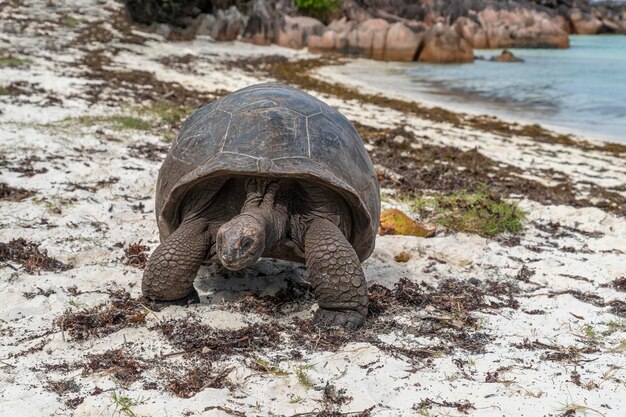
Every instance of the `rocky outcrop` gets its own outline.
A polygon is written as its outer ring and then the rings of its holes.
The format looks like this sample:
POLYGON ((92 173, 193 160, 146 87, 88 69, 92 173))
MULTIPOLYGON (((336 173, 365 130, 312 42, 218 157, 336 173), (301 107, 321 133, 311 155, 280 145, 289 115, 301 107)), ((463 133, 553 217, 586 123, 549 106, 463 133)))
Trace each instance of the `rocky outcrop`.
POLYGON ((275 30, 276 32, 275 43, 281 46, 296 49, 300 49, 307 45, 308 39, 312 36, 320 36, 326 27, 318 20, 310 17, 300 16, 293 17, 284 15, 280 18, 275 30))
MULTIPOLYGON (((174 23, 153 22, 150 29, 170 39, 189 39, 196 35, 209 36, 219 41, 231 41, 239 38, 258 45, 277 44, 281 46, 298 49, 308 47, 311 51, 332 52, 373 59, 395 61, 415 61, 443 63, 473 61, 473 49, 525 47, 530 48, 569 48, 569 33, 585 34, 626 32, 626 7, 609 3, 591 3, 586 0, 449 0, 342 0, 342 18, 335 19, 326 26, 317 19, 299 15, 293 0, 255 0, 246 6, 249 16, 245 16, 234 6, 223 9, 236 0, 193 0, 189 4, 199 4, 204 8, 181 9, 169 19, 174 23), (206 9, 215 10, 213 14, 205 13, 195 14, 206 9)), ((152 18, 168 20, 162 9, 149 9, 160 2, 144 0, 127 0, 129 10, 141 23, 152 18), (147 10, 140 10, 139 5, 147 6, 147 10)), ((184 0, 171 0, 176 3, 184 0)))
POLYGON ((471 17, 460 17, 455 23, 455 28, 458 34, 476 49, 489 49, 489 43, 487 37, 487 33, 481 25, 476 16, 475 15, 471 17))
POLYGON ((412 61, 417 59, 417 53, 423 41, 423 33, 417 33, 402 23, 398 22, 391 25, 386 36, 385 50, 383 55, 385 60, 394 61, 412 61))
POLYGON ((474 58, 473 47, 452 28, 441 23, 437 23, 426 32, 418 56, 418 60, 423 62, 440 63, 455 63, 472 62, 474 58))
POLYGON ((569 14, 569 18, 571 33, 578 34, 583 34, 590 35, 599 33, 603 25, 602 21, 588 13, 585 13, 578 9, 573 9, 569 14))
MULTIPOLYGON (((420 26, 428 28, 439 22, 456 27, 460 35, 476 48, 512 46, 547 47, 564 47, 568 43, 565 39, 566 34, 626 33, 626 2, 577 0, 343 0, 339 16, 345 17, 353 25, 379 18, 390 24, 401 23, 415 32, 421 32, 420 26), (498 21, 489 18, 495 15, 498 21)), ((253 0, 252 4, 239 0, 124 0, 132 20, 174 38, 190 38, 197 32, 210 35, 206 22, 200 26, 198 16, 210 14, 217 17, 220 11, 234 5, 240 6, 250 17, 244 37, 251 42, 261 44, 273 43, 277 35, 274 29, 281 25, 275 18, 284 15, 293 17, 300 16, 293 0, 253 0)), ((233 28, 229 29, 219 36, 228 39, 232 38, 233 28)), ((314 39, 313 45, 326 45, 319 39, 314 39)), ((299 31, 288 24, 285 29, 299 31)), ((348 42, 340 35, 340 42, 348 42)))
POLYGON ((470 44, 464 39, 451 27, 440 23, 428 30, 422 25, 413 24, 411 28, 401 21, 390 24, 387 20, 379 18, 369 18, 356 25, 351 25, 345 20, 332 22, 322 35, 309 38, 308 46, 312 51, 333 52, 374 59, 392 61, 419 61, 440 63, 461 62, 471 62, 473 58, 473 50, 470 44))
POLYGON ((349 31, 347 37, 348 47, 356 51, 358 55, 370 58, 379 59, 385 59, 385 49, 387 33, 389 30, 389 23, 383 19, 367 19, 358 24, 353 30, 349 31))
POLYGON ((540 12, 530 9, 498 10, 491 8, 487 8, 470 17, 462 17, 457 20, 456 25, 457 31, 475 48, 508 48, 515 47, 538 48, 569 48, 569 37, 567 32, 563 29, 564 23, 563 19, 557 16, 552 16, 544 12, 540 12))
POLYGON ((210 36, 212 31, 216 24, 216 19, 214 15, 210 14, 203 14, 198 17, 198 23, 196 31, 196 35, 203 36, 210 36))
POLYGON ((231 6, 227 11, 222 10, 218 10, 216 14, 216 21, 211 30, 211 37, 218 41, 231 41, 237 39, 238 36, 243 33, 244 29, 246 26, 247 18, 241 14, 235 6, 231 6))
POLYGON ((560 23, 563 30, 569 33, 626 33, 626 2, 610 1, 593 2, 589 0, 451 0, 444 1, 425 0, 358 0, 358 7, 353 4, 346 8, 346 13, 357 16, 364 13, 374 16, 379 16, 382 12, 395 15, 401 18, 421 21, 430 26, 441 20, 452 23, 461 18, 471 18, 482 11, 488 9, 511 12, 518 14, 522 11, 546 15, 560 23), (574 12, 578 11, 580 15, 574 12))
POLYGON ((609 33, 626 34, 626 2, 605 1, 592 3, 588 1, 578 0, 573 0, 569 5, 560 5, 559 13, 568 19, 570 32, 576 34, 588 34, 609 33))
POLYGON ((255 0, 252 4, 248 20, 243 36, 246 41, 258 45, 267 45, 273 42, 275 38, 275 30, 274 13, 265 0, 255 0))
POLYGON ((412 61, 416 59, 416 55, 422 40, 423 34, 409 28, 402 23, 389 24, 386 20, 378 18, 364 20, 356 25, 351 25, 345 20, 332 22, 324 33, 318 37, 309 38, 309 48, 314 51, 342 53, 360 57, 393 61, 412 61))
POLYGON ((524 60, 520 58, 515 56, 513 53, 508 50, 504 49, 500 55, 496 56, 490 58, 490 61, 495 62, 502 62, 511 63, 524 62, 524 60))

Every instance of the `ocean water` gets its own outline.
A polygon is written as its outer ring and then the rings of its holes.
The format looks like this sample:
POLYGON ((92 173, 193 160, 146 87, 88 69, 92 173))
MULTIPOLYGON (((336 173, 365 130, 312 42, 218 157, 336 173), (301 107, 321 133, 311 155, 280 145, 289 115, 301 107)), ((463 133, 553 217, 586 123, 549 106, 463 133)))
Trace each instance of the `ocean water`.
MULTIPOLYGON (((457 110, 496 115, 505 120, 540 124, 558 131, 576 133, 583 137, 626 142, 626 36, 597 35, 593 36, 571 36, 571 48, 565 50, 545 49, 511 49, 516 56, 525 59, 524 63, 497 63, 479 59, 472 64, 435 65, 419 63, 366 65, 367 75, 355 68, 353 75, 368 85, 420 98, 432 103, 457 110)), ((487 58, 499 54, 502 50, 476 50, 475 55, 487 58)))

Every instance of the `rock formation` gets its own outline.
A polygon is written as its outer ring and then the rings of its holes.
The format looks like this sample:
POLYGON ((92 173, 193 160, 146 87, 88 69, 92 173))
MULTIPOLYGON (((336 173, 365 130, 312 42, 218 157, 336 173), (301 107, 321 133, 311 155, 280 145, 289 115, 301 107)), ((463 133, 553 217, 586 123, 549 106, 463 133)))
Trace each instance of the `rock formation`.
POLYGON ((423 39, 420 52, 417 59, 424 62, 447 63, 472 62, 474 58, 472 46, 452 28, 441 23, 437 23, 426 32, 423 39))
POLYGON ((307 47, 312 51, 337 53, 388 61, 415 61, 446 63, 473 61, 473 49, 525 47, 530 48, 569 48, 569 34, 626 33, 626 3, 592 3, 587 0, 384 0, 343 0, 339 16, 326 25, 314 18, 300 15, 293 0, 255 0, 246 6, 246 17, 233 4, 242 4, 234 0, 169 0, 176 6, 170 14, 162 7, 166 0, 125 0, 132 19, 143 24, 151 24, 150 29, 168 38, 185 39, 198 35, 209 36, 219 41, 242 40, 259 45, 277 44, 281 46, 298 49, 307 47))
POLYGON ((569 14, 569 20, 572 33, 577 34, 581 34, 590 35, 599 33, 603 25, 602 21, 591 14, 582 12, 580 9, 573 9, 569 14))
POLYGON ((302 16, 297 16, 293 17, 286 15, 282 15, 278 20, 275 29, 275 38, 274 43, 281 46, 297 49, 307 46, 308 38, 312 36, 320 36, 326 27, 318 20, 310 17, 302 16))
MULTIPOLYGON (((499 10, 489 7, 477 13, 476 20, 472 21, 470 30, 474 32, 472 37, 467 39, 474 47, 501 48, 519 47, 534 48, 569 48, 569 37, 567 32, 562 28, 563 24, 560 18, 547 13, 530 9, 499 10)), ((465 18, 465 22, 470 20, 465 18)))
POLYGON ((396 61, 411 61, 417 59, 417 52, 421 45, 423 40, 423 34, 416 33, 401 22, 397 22, 390 26, 389 30, 386 36, 385 50, 383 55, 385 60, 396 61))
POLYGON ((500 55, 496 56, 490 58, 490 61, 497 62, 504 62, 511 63, 524 62, 524 60, 520 58, 515 56, 513 53, 508 50, 504 49, 500 55))

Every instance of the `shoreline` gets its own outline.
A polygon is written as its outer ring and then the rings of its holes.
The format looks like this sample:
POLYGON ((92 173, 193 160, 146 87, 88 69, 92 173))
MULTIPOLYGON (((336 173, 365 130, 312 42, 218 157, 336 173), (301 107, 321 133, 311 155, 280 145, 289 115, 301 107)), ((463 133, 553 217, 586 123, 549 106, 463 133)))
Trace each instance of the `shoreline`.
POLYGON ((362 89, 356 88, 352 82, 339 75, 337 81, 332 78, 337 76, 336 72, 329 77, 315 76, 316 71, 325 68, 331 68, 356 62, 354 59, 332 55, 307 54, 288 57, 271 54, 246 58, 228 63, 249 73, 268 77, 315 92, 344 100, 356 100, 366 105, 370 104, 387 108, 439 123, 447 123, 457 127, 465 127, 506 136, 523 136, 538 142, 558 144, 586 149, 596 149, 618 154, 626 154, 626 144, 618 142, 583 137, 576 137, 547 129, 536 123, 528 124, 504 121, 498 117, 482 114, 471 114, 456 110, 450 110, 434 103, 421 101, 406 97, 400 93, 381 92, 367 85, 362 89))
POLYGON ((257 48, 240 42, 216 43, 200 40, 173 43, 138 31, 124 20, 124 4, 115 0, 95 7, 93 0, 84 0, 78 12, 37 0, 33 4, 11 3, 0 9, 0 27, 15 66, 0 66, 1 87, 9 93, 0 100, 0 293, 0 410, 13 415, 48 416, 129 415, 159 417, 178 415, 217 417, 350 415, 364 417, 467 414, 477 417, 563 415, 592 410, 607 417, 621 417, 626 409, 626 370, 618 366, 626 351, 624 256, 626 252, 626 171, 624 146, 580 141, 536 127, 515 125, 371 93, 314 76, 316 69, 343 61, 277 47, 257 48), (157 308, 141 297, 141 279, 147 258, 160 242, 153 209, 158 171, 183 120, 199 106, 247 85, 270 81, 289 82, 335 107, 355 125, 377 170, 383 193, 382 209, 399 208, 414 220, 428 222, 428 211, 417 208, 415 196, 472 193, 483 183, 526 214, 522 231, 489 237, 439 225, 433 237, 378 235, 373 255, 363 263, 371 306, 366 326, 353 332, 317 328, 312 319, 316 307, 303 267, 265 260, 249 270, 232 273, 202 267, 194 283, 203 300, 198 304, 157 308))
POLYGON ((552 123, 532 117, 528 112, 507 110, 508 103, 502 103, 503 110, 496 110, 501 105, 486 98, 476 97, 469 93, 461 94, 445 91, 432 94, 422 91, 417 87, 412 88, 410 81, 398 74, 389 75, 386 81, 397 81, 393 87, 387 87, 376 81, 376 75, 380 76, 382 72, 390 71, 397 72, 417 64, 413 63, 406 64, 391 62, 387 63, 360 58, 354 59, 345 58, 346 62, 342 64, 325 66, 316 70, 314 75, 320 79, 330 79, 345 86, 355 88, 370 94, 382 95, 420 104, 432 108, 438 107, 456 113, 460 116, 484 116, 496 118, 504 123, 515 125, 537 125, 558 135, 572 136, 577 140, 626 146, 626 135, 621 141, 618 137, 595 135, 589 130, 579 129, 552 123), (374 71, 381 70, 375 75, 362 76, 374 67, 374 71), (403 85, 411 90, 407 92, 401 91, 403 85), (461 98, 461 102, 453 102, 461 98))

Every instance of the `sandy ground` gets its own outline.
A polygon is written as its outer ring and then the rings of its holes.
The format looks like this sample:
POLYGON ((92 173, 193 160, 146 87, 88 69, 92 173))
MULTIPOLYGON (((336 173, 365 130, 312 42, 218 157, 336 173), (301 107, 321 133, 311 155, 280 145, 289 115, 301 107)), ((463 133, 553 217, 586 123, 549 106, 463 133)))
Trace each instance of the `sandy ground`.
MULTIPOLYGON (((519 205, 527 212, 526 229, 519 239, 492 239, 441 230, 432 238, 379 236, 374 254, 364 263, 374 307, 367 325, 355 334, 317 329, 309 322, 316 307, 306 286, 306 272, 299 266, 265 260, 250 271, 229 275, 203 267, 196 282, 203 303, 157 310, 139 300, 143 258, 159 243, 153 212, 156 176, 174 126, 148 110, 152 99, 207 100, 263 79, 228 63, 255 55, 283 55, 294 59, 311 57, 307 53, 271 47, 259 48, 242 43, 216 44, 207 39, 168 43, 122 24, 120 2, 81 0, 66 6, 37 1, 0 4, 0 52, 14 61, 0 65, 0 85, 10 93, 0 96, 0 182, 27 194, 0 199, 0 243, 17 253, 16 238, 36 244, 40 252, 33 258, 2 262, 0 273, 0 415, 5 416, 169 416, 212 415, 541 416, 583 415, 620 416, 626 415, 626 219, 609 208, 547 205, 518 193, 519 205), (403 251, 411 257, 405 264, 394 259, 403 251), (194 57, 193 66, 183 65, 187 56, 194 57), (123 122, 121 115, 136 118, 123 122)), ((482 132, 432 121, 372 104, 320 96, 355 122, 377 128, 391 128, 401 123, 414 134, 415 149, 426 143, 475 150, 496 162, 523 170, 522 177, 551 186, 565 179, 584 196, 591 185, 626 197, 626 166, 623 155, 482 132)), ((397 202, 394 188, 386 187, 384 207, 410 208, 397 202)))

